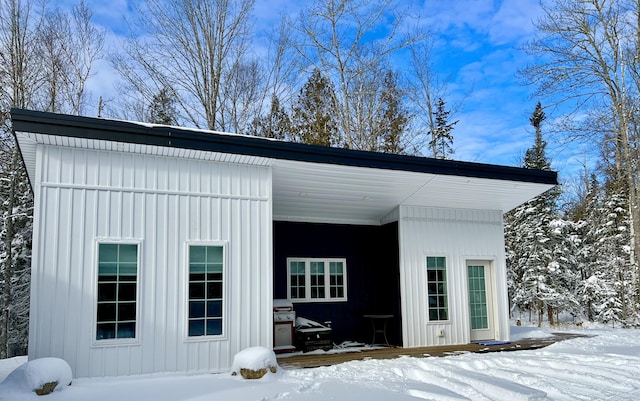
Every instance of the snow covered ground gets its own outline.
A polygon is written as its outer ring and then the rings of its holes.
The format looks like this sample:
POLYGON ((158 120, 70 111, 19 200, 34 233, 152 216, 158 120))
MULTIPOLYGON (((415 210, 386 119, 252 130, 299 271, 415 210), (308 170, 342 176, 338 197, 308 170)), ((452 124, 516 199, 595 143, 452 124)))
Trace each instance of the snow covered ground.
MULTIPOLYGON (((140 400, 173 401, 257 400, 261 401, 286 400, 324 401, 329 400, 466 400, 640 400, 640 330, 606 329, 579 329, 578 333, 593 336, 563 341, 539 350, 480 354, 464 354, 440 358, 413 358, 405 357, 393 360, 367 360, 320 368, 283 370, 276 374, 270 374, 259 380, 247 380, 227 374, 187 375, 155 375, 124 378, 76 379, 72 385, 43 398, 24 392, 16 392, 7 384, 0 384, 0 401, 40 400, 49 401, 136 401, 140 400)), ((548 336, 549 330, 513 327, 513 339, 548 336)), ((0 360, 0 381, 25 359, 0 360)))

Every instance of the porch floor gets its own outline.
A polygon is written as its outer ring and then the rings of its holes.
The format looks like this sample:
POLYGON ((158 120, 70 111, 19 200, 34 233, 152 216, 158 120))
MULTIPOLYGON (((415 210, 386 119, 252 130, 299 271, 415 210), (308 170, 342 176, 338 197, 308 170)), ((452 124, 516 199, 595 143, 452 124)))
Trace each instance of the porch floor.
POLYGON ((315 353, 300 354, 278 357, 277 360, 279 365, 284 368, 309 368, 334 365, 350 361, 370 359, 392 359, 404 356, 408 356, 421 358, 428 357, 439 357, 471 352, 481 353, 527 350, 542 348, 560 341, 584 336, 579 334, 563 333, 553 333, 553 337, 542 338, 513 341, 508 344, 492 345, 481 345, 472 343, 468 344, 455 345, 420 347, 412 348, 388 347, 365 350, 360 349, 349 352, 319 354, 315 353))

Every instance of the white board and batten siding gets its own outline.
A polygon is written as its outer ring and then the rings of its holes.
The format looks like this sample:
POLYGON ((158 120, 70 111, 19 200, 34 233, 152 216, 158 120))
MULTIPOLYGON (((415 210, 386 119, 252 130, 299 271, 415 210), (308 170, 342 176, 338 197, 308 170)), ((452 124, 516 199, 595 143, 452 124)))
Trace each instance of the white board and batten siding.
POLYGON ((470 324, 467 276, 467 261, 489 261, 494 274, 492 278, 496 296, 492 300, 495 313, 495 340, 507 340, 509 335, 505 256, 502 211, 418 207, 401 205, 399 212, 400 268, 403 345, 407 347, 458 344, 470 343, 470 324), (449 321, 428 322, 426 256, 446 257, 449 312, 449 321))
POLYGON ((34 233, 31 320, 29 359, 47 356, 62 357, 72 366, 75 377, 92 377, 179 371, 186 372, 220 371, 229 367, 236 352, 250 346, 272 346, 271 306, 265 299, 272 300, 272 233, 271 168, 265 163, 258 165, 226 163, 165 156, 51 146, 39 144, 37 150, 37 161, 35 190, 38 194, 35 214, 39 231, 34 233), (97 287, 97 250, 99 241, 116 241, 139 244, 138 282, 136 340, 105 345, 95 339, 97 287), (187 337, 188 246, 190 244, 221 244, 225 246, 224 333, 220 338, 187 337))

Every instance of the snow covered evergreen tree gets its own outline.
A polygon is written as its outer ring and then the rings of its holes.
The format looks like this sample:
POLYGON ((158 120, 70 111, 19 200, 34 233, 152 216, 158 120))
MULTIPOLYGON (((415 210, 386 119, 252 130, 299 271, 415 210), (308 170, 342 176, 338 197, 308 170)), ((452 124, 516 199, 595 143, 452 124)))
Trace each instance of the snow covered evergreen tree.
MULTIPOLYGON (((538 313, 538 324, 540 324, 546 311, 550 324, 554 324, 554 311, 575 310, 577 306, 577 300, 573 294, 580 279, 576 272, 577 261, 575 257, 575 249, 579 242, 573 225, 559 217, 555 206, 561 191, 556 187, 529 201, 505 215, 505 233, 509 294, 513 309, 538 313)), ((550 162, 546 155, 546 147, 547 143, 543 140, 541 126, 546 117, 539 101, 529 121, 535 129, 535 138, 534 145, 526 151, 523 167, 550 171, 550 162)))
POLYGON ((605 296, 596 304, 599 320, 608 323, 622 322, 629 323, 635 318, 633 311, 633 280, 630 255, 631 251, 630 218, 627 207, 628 203, 623 192, 615 187, 608 190, 599 213, 600 218, 597 222, 594 236, 598 239, 594 248, 599 275, 603 278, 607 290, 605 296))

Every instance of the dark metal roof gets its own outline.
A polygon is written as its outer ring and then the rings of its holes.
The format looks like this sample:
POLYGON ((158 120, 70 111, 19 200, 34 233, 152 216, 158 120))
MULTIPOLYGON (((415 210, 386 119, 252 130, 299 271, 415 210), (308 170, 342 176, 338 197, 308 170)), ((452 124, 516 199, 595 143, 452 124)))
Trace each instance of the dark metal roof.
POLYGON ((240 135, 232 135, 206 131, 166 126, 158 126, 115 120, 59 114, 13 108, 11 112, 12 122, 14 131, 129 143, 170 147, 298 161, 403 171, 525 182, 557 185, 557 172, 496 165, 436 159, 414 156, 390 154, 301 144, 240 135))

